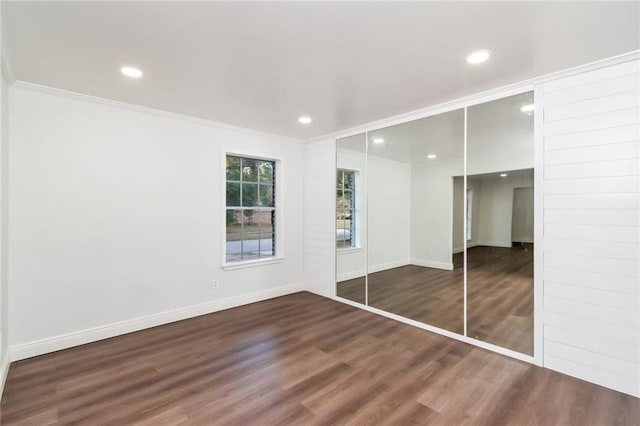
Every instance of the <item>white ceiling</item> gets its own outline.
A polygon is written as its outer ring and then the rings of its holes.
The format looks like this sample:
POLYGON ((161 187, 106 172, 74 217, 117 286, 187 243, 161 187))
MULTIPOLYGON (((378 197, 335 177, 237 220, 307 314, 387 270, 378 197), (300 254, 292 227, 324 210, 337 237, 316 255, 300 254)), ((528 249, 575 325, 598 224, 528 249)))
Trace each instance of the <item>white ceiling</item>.
POLYGON ((515 2, 511 3, 299 2, 284 3, 200 2, 2 2, 3 25, 14 79, 299 138, 313 137, 633 50, 640 48, 639 19, 639 2, 515 2), (494 52, 490 62, 472 67, 465 63, 466 54, 482 47, 494 52), (125 79, 118 71, 123 64, 139 66, 146 75, 139 81, 125 79), (314 122, 307 127, 296 123, 301 114, 309 114, 314 122))

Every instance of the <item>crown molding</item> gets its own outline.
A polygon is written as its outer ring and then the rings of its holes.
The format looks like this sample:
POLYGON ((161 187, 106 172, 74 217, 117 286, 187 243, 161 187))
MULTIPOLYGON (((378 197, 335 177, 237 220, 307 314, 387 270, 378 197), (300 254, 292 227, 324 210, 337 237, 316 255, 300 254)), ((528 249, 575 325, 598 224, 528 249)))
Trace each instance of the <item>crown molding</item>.
POLYGON ((167 111, 114 100, 61 89, 18 80, 16 80, 11 87, 44 93, 57 96, 125 109, 177 120, 184 121, 209 127, 239 132, 256 136, 265 137, 291 143, 302 144, 305 140, 270 133, 252 129, 195 117, 167 111))
POLYGON ((536 77, 456 99, 393 116, 319 136, 305 140, 305 144, 330 139, 346 137, 378 129, 411 121, 451 110, 468 106, 499 97, 504 97, 528 90, 532 90, 534 86, 574 75, 640 59, 640 50, 635 50, 622 54, 536 77))

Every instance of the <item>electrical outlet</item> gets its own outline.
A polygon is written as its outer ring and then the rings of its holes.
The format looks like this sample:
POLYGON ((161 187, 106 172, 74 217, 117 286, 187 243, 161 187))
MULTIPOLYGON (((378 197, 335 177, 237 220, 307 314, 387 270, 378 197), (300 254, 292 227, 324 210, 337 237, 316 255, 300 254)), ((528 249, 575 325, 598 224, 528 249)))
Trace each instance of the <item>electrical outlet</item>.
POLYGON ((218 280, 214 280, 212 284, 213 289, 218 289, 219 285, 219 284, 218 280))

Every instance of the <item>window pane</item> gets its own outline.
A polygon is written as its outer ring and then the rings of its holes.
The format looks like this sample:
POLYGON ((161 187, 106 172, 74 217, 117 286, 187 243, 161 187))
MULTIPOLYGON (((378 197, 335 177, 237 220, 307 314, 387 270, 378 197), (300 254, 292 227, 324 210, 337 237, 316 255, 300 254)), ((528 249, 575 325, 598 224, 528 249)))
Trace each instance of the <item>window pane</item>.
POLYGON ((240 181, 240 157, 228 156, 226 158, 226 180, 235 180, 240 181))
POLYGON ((262 161, 259 166, 259 179, 261 183, 274 184, 274 162, 262 161))
POLYGON ((275 254, 274 235, 275 210, 258 210, 264 207, 275 208, 275 162, 271 161, 233 156, 226 156, 226 175, 227 179, 226 188, 226 199, 228 208, 226 212, 226 262, 257 259, 261 257, 270 257, 275 254))
POLYGON ((226 210, 226 261, 229 262, 240 260, 242 255, 242 212, 239 210, 226 210))
POLYGON ((270 211, 264 211, 259 213, 260 235, 260 257, 269 257, 275 255, 274 244, 274 225, 273 221, 274 217, 274 212, 270 211))
POLYGON ((248 182, 258 182, 258 165, 260 161, 254 159, 242 158, 242 180, 248 182))
POLYGON ((258 184, 248 183, 242 183, 242 207, 254 207, 258 206, 258 184))
POLYGON ((274 207, 274 194, 272 185, 263 185, 261 184, 259 188, 260 192, 259 196, 260 206, 267 207, 274 207))
POLYGON ((344 178, 343 180, 345 189, 354 189, 354 185, 355 181, 354 176, 354 172, 350 172, 346 171, 344 173, 344 178))
POLYGON ((337 189, 342 189, 343 187, 343 173, 340 169, 339 171, 338 169, 336 179, 337 185, 337 189))
POLYGON ((228 207, 240 207, 240 183, 227 183, 226 194, 226 203, 228 207))
MULTIPOLYGON (((336 202, 336 208, 339 210, 348 210, 350 207, 350 202, 349 200, 344 198, 341 193, 341 195, 337 197, 336 202)), ((338 191, 341 192, 343 191, 338 191)))

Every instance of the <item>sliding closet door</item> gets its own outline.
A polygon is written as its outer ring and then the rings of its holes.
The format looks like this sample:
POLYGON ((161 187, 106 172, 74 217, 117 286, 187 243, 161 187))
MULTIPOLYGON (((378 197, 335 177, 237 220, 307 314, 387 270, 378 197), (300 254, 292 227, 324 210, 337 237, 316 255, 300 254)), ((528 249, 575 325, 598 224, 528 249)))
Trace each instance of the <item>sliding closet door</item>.
POLYGON ((462 334, 464 307, 462 256, 464 242, 462 238, 464 221, 462 182, 464 167, 464 110, 458 110, 370 132, 368 137, 368 301, 370 306, 433 326, 462 334))
POLYGON ((533 356, 534 286, 533 272, 534 154, 533 91, 468 108, 466 200, 467 300, 467 336, 533 356))
POLYGON ((336 232, 336 292, 337 296, 362 304, 366 304, 366 218, 366 134, 357 135, 337 140, 336 145, 336 232))

